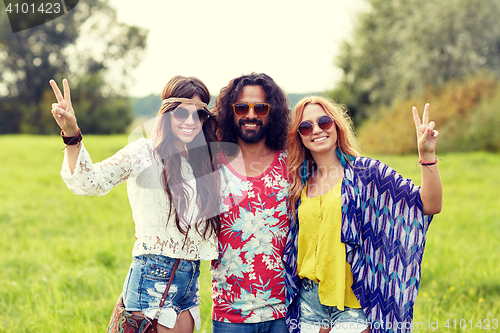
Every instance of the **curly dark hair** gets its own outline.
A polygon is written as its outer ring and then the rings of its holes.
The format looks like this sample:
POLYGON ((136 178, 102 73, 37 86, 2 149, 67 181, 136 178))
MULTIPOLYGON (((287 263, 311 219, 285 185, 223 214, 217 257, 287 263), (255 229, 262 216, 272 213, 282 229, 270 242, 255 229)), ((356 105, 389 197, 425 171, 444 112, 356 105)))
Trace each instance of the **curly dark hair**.
MULTIPOLYGON (((289 126, 290 114, 285 93, 274 81, 271 77, 263 73, 250 73, 252 74, 243 75, 230 81, 226 87, 222 88, 216 100, 214 112, 215 111, 219 125, 217 133, 219 140, 223 142, 237 143, 238 131, 234 124, 234 114, 231 105, 236 102, 239 94, 245 86, 250 85, 261 86, 266 94, 266 102, 271 105, 268 121, 269 128, 272 129, 267 134, 265 142, 266 146, 274 150, 281 150, 286 147, 288 126, 289 126)), ((226 154, 231 155, 236 154, 236 145, 224 145, 226 154)))

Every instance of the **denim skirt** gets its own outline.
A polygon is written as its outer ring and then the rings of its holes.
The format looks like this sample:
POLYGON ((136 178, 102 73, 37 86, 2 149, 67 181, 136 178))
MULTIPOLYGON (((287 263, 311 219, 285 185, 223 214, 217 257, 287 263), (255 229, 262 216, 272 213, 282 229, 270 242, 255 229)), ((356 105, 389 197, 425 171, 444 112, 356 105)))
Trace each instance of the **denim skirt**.
MULTIPOLYGON (((158 312, 160 302, 171 274, 176 259, 160 255, 147 254, 134 257, 127 276, 124 283, 123 292, 123 298, 125 309, 130 312, 135 311, 140 311, 147 317, 153 319, 158 312)), ((179 263, 163 307, 160 312, 159 323, 169 328, 174 328, 178 314, 186 310, 190 311, 198 329, 199 326, 199 306, 200 302, 198 278, 200 273, 200 261, 190 261, 181 259, 179 263)))

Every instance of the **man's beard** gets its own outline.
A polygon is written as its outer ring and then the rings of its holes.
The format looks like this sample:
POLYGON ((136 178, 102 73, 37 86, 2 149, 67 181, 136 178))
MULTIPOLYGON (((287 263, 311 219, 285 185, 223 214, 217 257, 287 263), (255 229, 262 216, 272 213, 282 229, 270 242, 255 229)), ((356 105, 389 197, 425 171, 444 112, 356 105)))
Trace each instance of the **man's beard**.
POLYGON ((268 133, 269 123, 263 124, 262 120, 258 119, 251 121, 240 119, 238 125, 234 123, 235 128, 236 128, 238 133, 238 137, 244 142, 249 144, 253 144, 258 142, 265 137, 268 133), (243 129, 243 126, 245 123, 256 124, 261 128, 257 131, 248 131, 245 133, 243 129))

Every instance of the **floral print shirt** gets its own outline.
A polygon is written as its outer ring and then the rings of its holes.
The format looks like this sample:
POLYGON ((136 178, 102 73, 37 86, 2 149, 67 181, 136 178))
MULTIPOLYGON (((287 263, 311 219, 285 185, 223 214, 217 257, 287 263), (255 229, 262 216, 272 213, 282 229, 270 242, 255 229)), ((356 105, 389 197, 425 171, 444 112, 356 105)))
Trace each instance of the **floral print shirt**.
POLYGON ((282 259, 288 231, 290 213, 287 197, 289 185, 285 151, 278 151, 272 163, 264 173, 255 177, 245 177, 236 172, 228 163, 223 155, 219 154, 219 169, 221 173, 221 194, 222 198, 221 231, 219 235, 219 259, 212 261, 212 292, 213 304, 212 319, 230 323, 255 323, 284 318, 286 313, 285 288, 285 269, 282 259))

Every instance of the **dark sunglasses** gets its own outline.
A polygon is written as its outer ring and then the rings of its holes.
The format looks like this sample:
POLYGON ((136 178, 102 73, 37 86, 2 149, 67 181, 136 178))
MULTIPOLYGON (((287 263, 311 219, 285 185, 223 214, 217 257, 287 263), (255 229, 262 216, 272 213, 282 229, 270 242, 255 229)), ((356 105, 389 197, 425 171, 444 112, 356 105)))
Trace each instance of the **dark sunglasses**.
POLYGON ((191 113, 188 109, 182 107, 178 107, 173 111, 173 115, 176 120, 180 122, 184 122, 188 119, 191 114, 192 116, 194 121, 199 120, 200 122, 204 122, 205 120, 209 118, 210 115, 208 113, 205 109, 199 109, 191 113))
POLYGON ((312 121, 306 120, 301 122, 298 127, 298 133, 303 136, 307 136, 311 134, 313 131, 313 127, 317 124, 321 130, 327 130, 331 128, 333 124, 334 120, 329 116, 327 115, 323 115, 319 117, 318 116, 316 124, 311 122, 312 121))
POLYGON ((259 117, 266 117, 269 112, 270 108, 270 104, 266 103, 252 103, 240 102, 232 105, 233 109, 234 112, 236 116, 242 117, 246 116, 249 112, 250 108, 253 108, 255 114, 259 117))

